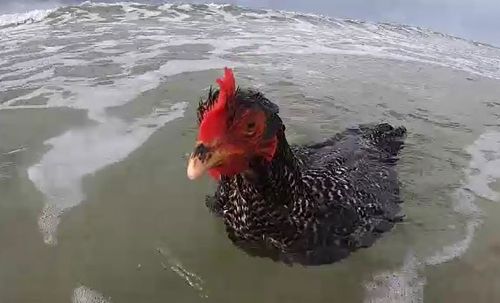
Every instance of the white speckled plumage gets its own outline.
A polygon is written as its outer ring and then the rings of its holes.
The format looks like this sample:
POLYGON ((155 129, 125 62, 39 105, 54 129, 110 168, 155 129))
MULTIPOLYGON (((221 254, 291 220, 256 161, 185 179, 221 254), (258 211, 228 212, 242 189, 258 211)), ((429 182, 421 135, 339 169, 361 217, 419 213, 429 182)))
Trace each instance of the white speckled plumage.
MULTIPOLYGON (((230 177, 222 176, 215 195, 207 199, 207 205, 222 217, 230 239, 237 245, 253 255, 263 256, 288 263, 317 264, 331 263, 345 257, 354 250, 371 245, 382 233, 392 228, 395 222, 401 219, 400 211, 399 184, 394 166, 406 132, 405 128, 394 128, 388 124, 377 124, 348 129, 321 143, 304 146, 288 146, 283 125, 277 133, 278 141, 277 151, 271 163, 258 158, 251 160, 250 171, 230 177)), ((260 95, 254 102, 271 102, 260 95)))

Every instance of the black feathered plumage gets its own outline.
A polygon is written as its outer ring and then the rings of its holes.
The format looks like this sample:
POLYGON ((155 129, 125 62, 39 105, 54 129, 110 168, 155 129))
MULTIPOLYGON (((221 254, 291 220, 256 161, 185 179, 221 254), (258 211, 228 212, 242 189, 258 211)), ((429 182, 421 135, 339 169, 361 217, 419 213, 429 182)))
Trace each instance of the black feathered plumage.
MULTIPOLYGON (((388 124, 368 125, 348 129, 321 143, 302 146, 289 146, 285 136, 285 129, 278 115, 278 107, 259 93, 251 90, 238 90, 235 97, 241 106, 257 106, 269 114, 268 125, 279 140, 277 150, 270 163, 258 158, 252 159, 249 171, 230 177, 222 176, 214 196, 207 199, 207 206, 222 217, 229 237, 234 243, 252 255, 267 257, 290 264, 297 263, 308 265, 331 263, 341 259, 359 248, 370 246, 382 233, 391 229, 395 222, 401 220, 399 186, 395 165, 398 153, 402 146, 406 131, 403 127, 395 128, 388 124)), ((218 92, 210 90, 208 101, 200 104, 198 116, 203 118, 203 112, 209 108, 216 98, 218 92)))

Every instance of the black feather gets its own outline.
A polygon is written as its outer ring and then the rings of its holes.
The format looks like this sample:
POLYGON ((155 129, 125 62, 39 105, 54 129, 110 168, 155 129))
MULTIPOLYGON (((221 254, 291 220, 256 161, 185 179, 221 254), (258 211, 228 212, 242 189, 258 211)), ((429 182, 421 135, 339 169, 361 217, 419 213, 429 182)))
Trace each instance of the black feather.
POLYGON ((198 123, 200 124, 204 117, 205 113, 211 109, 214 105, 216 102, 218 97, 219 91, 218 89, 213 89, 212 85, 211 87, 210 85, 207 98, 204 100, 201 98, 198 105, 197 112, 198 123))
POLYGON ((229 237, 234 243, 252 255, 267 257, 290 264, 297 263, 313 265, 335 262, 361 247, 368 247, 384 232, 390 230, 395 222, 401 221, 399 187, 395 165, 399 151, 402 147, 406 129, 394 128, 390 124, 365 125, 347 130, 324 142, 305 146, 289 146, 285 137, 283 125, 278 115, 278 107, 259 93, 251 90, 239 90, 236 98, 238 106, 257 106, 268 112, 272 132, 278 136, 278 146, 276 154, 270 163, 257 158, 251 161, 251 174, 244 173, 231 177, 222 176, 215 197, 207 201, 210 208, 222 217, 229 237))

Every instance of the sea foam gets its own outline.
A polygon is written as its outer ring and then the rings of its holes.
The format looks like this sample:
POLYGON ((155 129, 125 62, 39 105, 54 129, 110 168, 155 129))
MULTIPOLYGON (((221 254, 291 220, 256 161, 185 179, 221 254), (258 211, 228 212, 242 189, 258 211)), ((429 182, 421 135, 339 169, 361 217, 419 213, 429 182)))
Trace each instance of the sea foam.
POLYGON ((82 285, 74 289, 71 303, 110 303, 112 302, 110 298, 106 298, 100 293, 94 290, 82 285))
POLYGON ((38 10, 27 11, 29 12, 20 13, 6 14, 0 15, 0 27, 12 25, 27 24, 41 21, 57 9, 36 9, 38 10))
POLYGON ((415 258, 412 254, 405 261, 404 265, 399 269, 392 272, 385 272, 375 275, 371 281, 365 284, 366 292, 365 302, 375 303, 382 302, 423 302, 425 279, 420 273, 426 266, 434 266, 451 261, 462 256, 471 245, 477 228, 482 224, 482 213, 476 202, 477 197, 497 202, 500 200, 500 193, 491 188, 490 184, 500 179, 500 132, 489 131, 484 133, 471 145, 465 149, 471 157, 469 165, 464 171, 465 177, 460 187, 452 195, 454 205, 453 208, 457 213, 465 218, 464 237, 456 242, 446 245, 429 256, 419 259, 415 258))
POLYGON ((42 158, 39 162, 28 169, 28 177, 44 195, 46 200, 46 204, 39 218, 39 227, 43 235, 45 243, 53 245, 57 243, 56 234, 61 215, 68 209, 77 205, 85 199, 85 195, 82 189, 82 177, 94 173, 106 166, 123 160, 132 152, 143 144, 154 132, 167 123, 183 116, 187 103, 177 103, 165 112, 155 112, 148 116, 137 119, 132 125, 115 118, 108 118, 102 123, 79 129, 69 130, 60 136, 50 139, 45 143, 52 147, 42 158))

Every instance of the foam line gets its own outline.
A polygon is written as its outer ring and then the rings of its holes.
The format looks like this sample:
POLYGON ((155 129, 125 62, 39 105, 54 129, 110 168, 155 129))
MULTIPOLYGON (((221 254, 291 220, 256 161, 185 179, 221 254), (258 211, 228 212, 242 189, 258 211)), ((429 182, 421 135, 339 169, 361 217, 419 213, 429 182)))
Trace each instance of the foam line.
POLYGON ((423 295, 425 280, 419 272, 426 266, 434 266, 455 260, 463 255, 470 247, 477 229, 482 223, 483 214, 475 202, 478 197, 496 202, 500 201, 500 194, 491 188, 490 184, 500 179, 500 132, 488 131, 480 136, 474 143, 465 149, 471 156, 469 167, 464 170, 465 177, 462 186, 452 195, 455 211, 460 215, 465 217, 464 237, 460 240, 444 246, 431 255, 419 261, 411 255, 405 262, 402 268, 391 273, 385 272, 374 276, 372 281, 366 283, 366 297, 365 302, 376 303, 389 302, 423 302, 423 295))
POLYGON ((130 125, 120 119, 108 118, 105 123, 90 126, 80 129, 70 130, 59 136, 45 142, 52 147, 42 158, 39 162, 28 169, 28 177, 44 195, 47 202, 39 218, 39 226, 46 244, 57 244, 56 233, 61 215, 68 209, 77 205, 85 199, 81 183, 84 176, 94 173, 108 165, 121 161, 145 142, 154 132, 167 123, 183 116, 187 103, 177 103, 171 107, 167 113, 153 113, 148 116, 138 119, 130 125))

